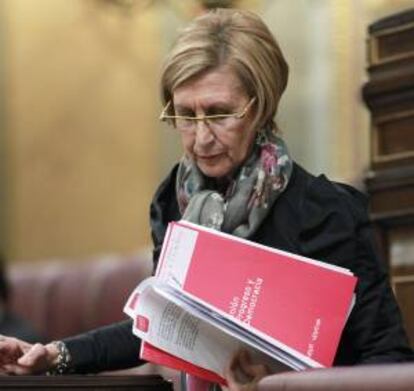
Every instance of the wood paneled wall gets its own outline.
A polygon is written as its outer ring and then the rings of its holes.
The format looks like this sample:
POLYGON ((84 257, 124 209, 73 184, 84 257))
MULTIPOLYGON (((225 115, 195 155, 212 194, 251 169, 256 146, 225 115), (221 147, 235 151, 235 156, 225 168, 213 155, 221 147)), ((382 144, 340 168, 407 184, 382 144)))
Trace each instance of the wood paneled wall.
POLYGON ((414 8, 382 19, 372 24, 369 29, 368 50, 369 65, 368 69, 370 81, 364 86, 364 96, 371 113, 371 170, 367 179, 367 185, 371 198, 371 209, 373 221, 376 225, 384 255, 390 271, 392 283, 405 320, 411 342, 414 346, 414 8))

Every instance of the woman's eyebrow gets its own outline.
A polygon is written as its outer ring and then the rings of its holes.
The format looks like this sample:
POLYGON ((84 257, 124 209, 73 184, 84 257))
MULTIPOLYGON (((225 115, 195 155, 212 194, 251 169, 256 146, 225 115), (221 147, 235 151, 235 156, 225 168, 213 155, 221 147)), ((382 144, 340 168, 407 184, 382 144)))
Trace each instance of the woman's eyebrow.
POLYGON ((193 112, 193 108, 185 105, 177 104, 179 105, 174 105, 174 110, 176 111, 189 112, 193 112))
POLYGON ((226 102, 222 101, 218 101, 220 102, 213 102, 210 104, 205 106, 208 108, 218 108, 222 109, 225 108, 233 108, 235 103, 227 101, 226 102))
MULTIPOLYGON (((203 105, 201 105, 201 109, 205 112, 217 111, 218 110, 231 112, 237 109, 239 107, 232 101, 224 101, 219 101, 209 102, 203 105)), ((193 106, 191 105, 182 104, 178 103, 180 104, 174 104, 174 110, 177 112, 193 112, 195 111, 193 106)))

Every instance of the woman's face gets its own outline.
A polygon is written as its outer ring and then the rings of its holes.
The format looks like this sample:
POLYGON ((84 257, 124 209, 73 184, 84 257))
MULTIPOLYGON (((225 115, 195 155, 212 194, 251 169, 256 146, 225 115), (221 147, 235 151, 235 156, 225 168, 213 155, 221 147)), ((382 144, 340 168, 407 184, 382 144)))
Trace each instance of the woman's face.
MULTIPOLYGON (((218 178, 231 174, 246 158, 255 139, 255 129, 251 126, 254 115, 253 107, 250 107, 243 118, 232 118, 220 121, 210 126, 208 121, 197 121, 190 132, 186 129, 180 129, 178 121, 176 126, 181 136, 182 142, 186 155, 195 162, 203 174, 209 177, 218 178)), ((173 93, 175 115, 194 116, 240 113, 249 105, 250 99, 244 90, 240 81, 234 72, 227 66, 223 66, 217 69, 203 74, 180 85, 173 93)))

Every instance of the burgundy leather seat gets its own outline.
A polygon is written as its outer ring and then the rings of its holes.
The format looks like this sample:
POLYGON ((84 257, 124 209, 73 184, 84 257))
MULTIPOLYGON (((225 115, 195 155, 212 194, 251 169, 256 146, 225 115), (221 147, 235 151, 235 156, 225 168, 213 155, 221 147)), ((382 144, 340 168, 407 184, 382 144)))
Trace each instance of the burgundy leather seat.
POLYGON ((37 331, 49 339, 57 339, 82 332, 103 325, 118 321, 126 318, 122 311, 123 306, 129 294, 136 285, 151 273, 151 262, 149 257, 136 255, 127 257, 111 256, 93 259, 86 262, 53 260, 46 263, 26 264, 15 263, 10 267, 11 303, 12 310, 31 323, 37 331))

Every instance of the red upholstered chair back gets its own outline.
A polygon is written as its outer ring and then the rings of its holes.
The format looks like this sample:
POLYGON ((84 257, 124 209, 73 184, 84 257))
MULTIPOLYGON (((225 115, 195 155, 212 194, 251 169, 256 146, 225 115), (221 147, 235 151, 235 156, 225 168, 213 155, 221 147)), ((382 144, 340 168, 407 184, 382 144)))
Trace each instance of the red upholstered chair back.
POLYGON ((11 306, 13 311, 31 323, 36 329, 40 333, 48 339, 57 339, 82 332, 92 328, 118 321, 126 318, 122 311, 124 303, 130 292, 138 283, 151 274, 152 265, 149 256, 136 255, 127 257, 110 256, 93 259, 86 262, 55 260, 39 264, 14 264, 10 267, 11 299, 11 306))

